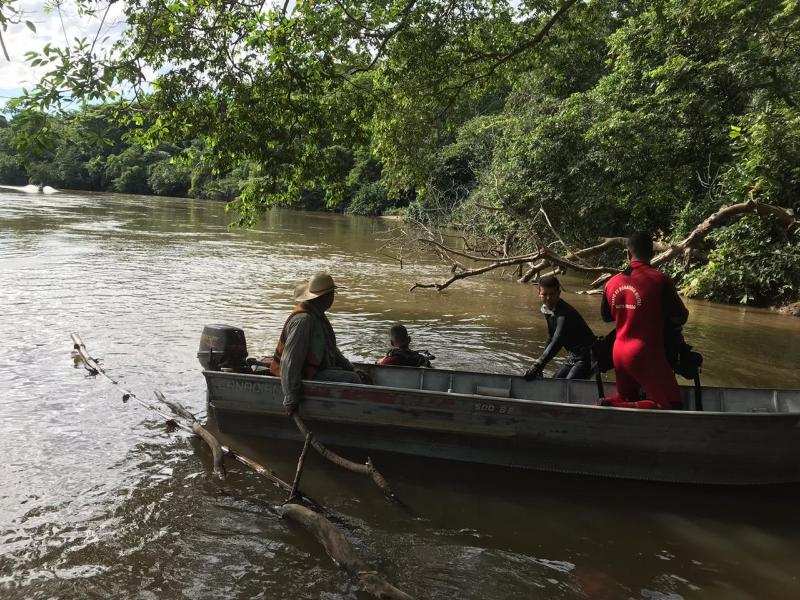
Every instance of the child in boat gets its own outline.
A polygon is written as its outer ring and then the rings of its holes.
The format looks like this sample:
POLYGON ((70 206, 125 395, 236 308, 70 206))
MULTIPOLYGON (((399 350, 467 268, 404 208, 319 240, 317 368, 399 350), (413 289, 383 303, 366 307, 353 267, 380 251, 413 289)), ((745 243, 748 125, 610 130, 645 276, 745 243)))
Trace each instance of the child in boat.
POLYGON ((405 326, 399 323, 393 325, 390 329, 390 341, 391 347, 385 356, 378 360, 378 365, 388 366, 431 367, 430 361, 433 357, 426 352, 417 352, 409 348, 411 339, 405 326))

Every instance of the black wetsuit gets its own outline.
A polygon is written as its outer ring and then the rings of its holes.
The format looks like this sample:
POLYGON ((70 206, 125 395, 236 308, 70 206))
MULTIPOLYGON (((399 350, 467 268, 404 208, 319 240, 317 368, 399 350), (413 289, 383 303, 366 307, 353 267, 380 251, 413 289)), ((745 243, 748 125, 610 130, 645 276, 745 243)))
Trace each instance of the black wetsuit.
POLYGON ((560 379, 586 379, 592 376, 591 355, 591 348, 596 339, 594 334, 579 312, 563 299, 559 299, 552 314, 544 313, 550 337, 549 341, 542 355, 536 363, 540 368, 545 366, 563 347, 569 354, 566 363, 559 368, 553 377, 560 379))

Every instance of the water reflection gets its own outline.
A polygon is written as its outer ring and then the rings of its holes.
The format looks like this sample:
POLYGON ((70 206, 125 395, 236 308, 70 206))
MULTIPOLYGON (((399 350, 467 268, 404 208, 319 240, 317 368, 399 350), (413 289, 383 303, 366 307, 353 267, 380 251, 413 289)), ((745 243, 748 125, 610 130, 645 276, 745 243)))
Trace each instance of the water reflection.
MULTIPOLYGON (((179 597, 360 598, 317 546, 278 519, 269 507, 284 500, 281 493, 236 467, 224 488, 209 480, 207 452, 182 435, 169 434, 141 408, 121 402, 117 390, 68 366, 69 332, 80 330, 91 350, 104 358, 111 373, 145 395, 155 387, 202 414, 205 390, 195 355, 203 324, 224 321, 244 327, 252 353, 272 351, 296 281, 318 269, 332 270, 342 288, 331 316, 346 354, 355 359, 374 360, 384 352, 389 324, 405 321, 417 347, 431 350, 442 367, 508 372, 524 369, 546 339, 546 330, 531 289, 492 277, 463 282, 442 294, 406 291, 415 281, 442 277, 442 267, 425 261, 400 266, 377 252, 387 224, 379 220, 273 211, 258 230, 229 231, 222 204, 201 201, 62 192, 51 196, 0 193, 0 331, 6 346, 0 357, 0 423, 4 439, 4 459, 0 474, 0 587, 4 598, 179 597)), ((422 598, 786 597, 800 593, 793 559, 800 545, 793 489, 727 492, 524 474, 379 456, 381 468, 416 512, 413 518, 385 503, 362 478, 334 471, 311 456, 304 482, 310 492, 334 510, 361 550, 376 555, 390 580, 422 598)), ((800 321, 763 311, 691 302, 690 340, 707 354, 706 382, 732 385, 800 387, 796 369, 800 321)), ((286 477, 294 470, 295 445, 236 439, 286 477)), ((596 297, 567 295, 601 332, 596 297)))

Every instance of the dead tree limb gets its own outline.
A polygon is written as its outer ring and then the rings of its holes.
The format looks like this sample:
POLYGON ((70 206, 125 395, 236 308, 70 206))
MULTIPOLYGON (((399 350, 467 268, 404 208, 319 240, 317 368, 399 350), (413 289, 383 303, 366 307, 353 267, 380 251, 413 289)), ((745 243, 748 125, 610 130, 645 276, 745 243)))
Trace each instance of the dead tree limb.
POLYGON ((388 498, 394 500, 398 499, 394 493, 386 480, 382 475, 374 466, 369 457, 364 464, 353 462, 343 457, 329 449, 313 436, 300 416, 295 413, 293 418, 300 432, 306 437, 310 437, 311 446, 322 456, 331 462, 349 471, 369 476, 388 498))
POLYGON ((210 447, 212 454, 213 473, 221 479, 225 479, 226 473, 223 461, 224 453, 219 441, 198 422, 195 420, 192 424, 192 431, 202 439, 210 447))
POLYGON ((529 257, 501 260, 500 261, 494 260, 492 263, 482 267, 473 269, 466 269, 453 274, 449 279, 441 283, 415 283, 408 291, 413 291, 418 288, 433 288, 440 291, 448 287, 453 283, 461 279, 476 276, 499 268, 528 262, 542 256, 540 254, 528 256, 529 257))
MULTIPOLYGON (((418 242, 433 246, 438 255, 448 257, 453 265, 459 265, 450 278, 441 282, 427 283, 416 282, 410 289, 425 288, 441 291, 457 281, 489 272, 499 268, 517 265, 528 265, 525 273, 516 280, 521 283, 527 283, 547 269, 557 268, 598 275, 589 287, 594 288, 601 286, 614 274, 619 272, 619 268, 600 265, 586 264, 586 259, 594 259, 611 250, 625 248, 626 239, 622 237, 601 238, 600 243, 582 249, 569 252, 562 256, 547 248, 541 248, 536 252, 500 259, 495 256, 479 255, 462 251, 430 238, 419 238, 418 242), (474 268, 466 268, 455 261, 454 257, 469 259, 477 263, 486 263, 474 268)), ((676 244, 654 243, 654 249, 658 253, 651 263, 656 267, 686 255, 696 249, 711 232, 734 221, 745 214, 756 214, 763 218, 776 218, 790 234, 798 230, 798 220, 792 211, 776 206, 759 202, 752 198, 747 201, 723 207, 703 221, 685 238, 676 244)), ((544 215, 556 238, 565 244, 545 215, 544 215)))
MULTIPOLYGON (((379 599, 400 600, 411 600, 411 597, 390 584, 376 571, 370 570, 366 563, 357 555, 353 547, 342 532, 322 514, 299 504, 286 504, 273 509, 280 515, 301 525, 321 543, 333 561, 357 580, 361 589, 379 599)), ((177 403, 168 401, 161 392, 156 392, 155 397, 166 404, 179 418, 187 419, 190 423, 173 421, 177 427, 195 433, 210 446, 216 467, 222 464, 222 455, 227 454, 274 482, 278 486, 292 493, 292 496, 322 511, 321 506, 298 491, 298 484, 306 449, 312 437, 309 433, 299 462, 294 484, 290 485, 275 475, 271 470, 252 459, 236 452, 221 444, 214 435, 202 426, 189 411, 177 403)), ((84 363, 87 370, 93 375, 101 374, 115 385, 124 390, 127 397, 167 419, 167 415, 124 388, 107 374, 97 359, 91 357, 79 335, 72 333, 73 349, 84 363)), ((367 466, 382 479, 368 460, 367 466)))
POLYGON ((727 206, 722 208, 699 224, 687 237, 677 244, 670 246, 652 259, 653 266, 664 264, 692 249, 697 247, 712 231, 747 213, 756 214, 763 218, 775 217, 790 233, 798 227, 798 220, 792 212, 777 206, 761 203, 751 198, 745 202, 727 206))
POLYGON ((303 506, 296 504, 286 504, 278 510, 283 517, 301 526, 315 538, 324 548, 327 553, 335 563, 356 578, 361 588, 377 598, 391 600, 411 600, 411 596, 403 592, 389 583, 378 573, 370 568, 358 555, 351 544, 341 532, 328 520, 319 514, 303 506))
MULTIPOLYGON (((483 262, 489 262, 490 264, 472 269, 466 269, 455 273, 446 281, 439 283, 415 283, 408 291, 413 291, 418 288, 432 288, 440 291, 448 287, 458 280, 482 274, 500 268, 528 263, 534 263, 529 270, 536 274, 548 267, 557 266, 570 269, 575 271, 593 274, 606 273, 614 268, 599 266, 587 266, 560 256, 548 248, 541 248, 537 253, 523 255, 501 260, 494 258, 479 258, 483 262)), ((442 246, 437 242, 430 240, 427 241, 437 246, 442 246)))
POLYGON ((288 503, 293 501, 297 493, 299 482, 303 471, 305 458, 311 438, 311 434, 309 432, 305 438, 304 444, 298 460, 295 477, 292 484, 291 490, 286 502, 288 503))

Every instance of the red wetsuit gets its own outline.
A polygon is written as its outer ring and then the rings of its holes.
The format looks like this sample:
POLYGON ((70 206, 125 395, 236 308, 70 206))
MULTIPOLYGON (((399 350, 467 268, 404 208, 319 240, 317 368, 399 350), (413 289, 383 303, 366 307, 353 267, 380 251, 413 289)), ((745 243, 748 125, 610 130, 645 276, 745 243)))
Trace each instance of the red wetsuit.
POLYGON ((633 260, 629 272, 621 273, 611 278, 605 286, 602 311, 604 320, 617 322, 616 338, 613 349, 613 361, 616 377, 617 396, 608 400, 612 406, 636 408, 680 408, 682 404, 675 375, 667 360, 664 347, 664 328, 666 318, 682 325, 688 319, 688 312, 678 296, 673 282, 661 272, 644 262, 633 260), (644 390, 647 400, 639 401, 639 388, 644 390))

